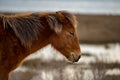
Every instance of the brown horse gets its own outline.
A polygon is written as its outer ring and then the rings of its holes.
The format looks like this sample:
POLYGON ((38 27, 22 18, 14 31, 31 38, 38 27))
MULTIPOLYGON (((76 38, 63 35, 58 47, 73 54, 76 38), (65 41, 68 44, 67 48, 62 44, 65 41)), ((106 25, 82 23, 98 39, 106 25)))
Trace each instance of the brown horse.
POLYGON ((72 14, 68 12, 64 11, 57 11, 59 12, 35 13, 26 13, 11 15, 5 15, 1 14, 0 17, 0 80, 8 80, 8 76, 10 72, 11 71, 17 67, 25 57, 26 57, 30 54, 40 49, 48 44, 50 44, 57 50, 63 54, 69 61, 73 62, 77 62, 79 59, 81 55, 81 53, 78 40, 76 29, 77 25, 76 21, 76 17, 72 14))

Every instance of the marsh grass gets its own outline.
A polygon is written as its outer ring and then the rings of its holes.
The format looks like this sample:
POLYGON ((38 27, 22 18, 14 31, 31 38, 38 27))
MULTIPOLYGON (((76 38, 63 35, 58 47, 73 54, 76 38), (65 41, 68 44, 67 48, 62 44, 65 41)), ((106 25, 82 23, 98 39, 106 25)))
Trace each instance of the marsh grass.
POLYGON ((88 54, 90 53, 86 53, 82 56, 88 57, 92 57, 91 56, 95 57, 96 61, 94 62, 88 63, 90 64, 82 63, 73 63, 75 64, 69 63, 63 60, 59 61, 54 60, 46 61, 38 58, 25 60, 22 65, 21 68, 21 70, 17 70, 13 72, 12 72, 10 80, 119 80, 120 76, 120 74, 116 75, 110 75, 106 74, 108 70, 117 69, 115 68, 120 69, 120 63, 118 62, 110 63, 106 60, 103 60, 104 58, 104 56, 102 60, 100 59, 94 55, 88 54), (24 68, 27 70, 22 70, 24 68))

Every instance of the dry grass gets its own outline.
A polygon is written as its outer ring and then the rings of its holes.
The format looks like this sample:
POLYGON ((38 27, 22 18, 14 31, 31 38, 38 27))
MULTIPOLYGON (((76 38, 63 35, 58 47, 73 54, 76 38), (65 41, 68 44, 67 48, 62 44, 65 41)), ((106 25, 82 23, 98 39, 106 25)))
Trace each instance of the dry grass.
POLYGON ((82 64, 83 63, 76 64, 72 64, 65 61, 48 61, 50 62, 43 61, 39 59, 35 59, 31 60, 28 60, 23 63, 22 67, 27 68, 27 70, 22 72, 18 71, 12 73, 11 80, 22 80, 20 79, 25 80, 119 80, 120 75, 106 75, 107 68, 108 69, 119 68, 120 70, 120 63, 109 63, 98 61, 96 62, 98 63, 90 63, 90 65, 82 64), (16 77, 18 78, 15 78, 16 77))

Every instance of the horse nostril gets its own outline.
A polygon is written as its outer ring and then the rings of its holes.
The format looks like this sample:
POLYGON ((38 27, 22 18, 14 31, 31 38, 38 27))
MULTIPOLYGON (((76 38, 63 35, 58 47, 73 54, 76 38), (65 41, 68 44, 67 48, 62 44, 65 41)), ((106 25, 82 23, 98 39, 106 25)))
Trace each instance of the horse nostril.
POLYGON ((81 55, 80 55, 77 57, 76 58, 74 54, 72 54, 72 58, 73 62, 78 62, 81 57, 81 55))
POLYGON ((76 58, 75 62, 78 62, 81 57, 81 55, 79 55, 77 59, 76 58))

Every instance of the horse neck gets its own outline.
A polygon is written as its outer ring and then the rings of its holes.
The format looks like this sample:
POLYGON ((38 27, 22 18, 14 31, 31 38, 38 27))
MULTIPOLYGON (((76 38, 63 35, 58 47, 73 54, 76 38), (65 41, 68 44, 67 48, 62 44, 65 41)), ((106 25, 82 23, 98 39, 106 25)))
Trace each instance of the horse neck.
POLYGON ((45 29, 38 37, 37 40, 35 40, 32 44, 30 48, 30 53, 36 52, 38 50, 44 47, 50 43, 51 36, 53 32, 48 28, 49 29, 45 29))
POLYGON ((0 67, 0 80, 8 80, 8 77, 9 71, 8 71, 5 69, 0 67))

